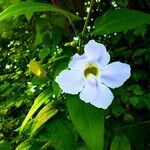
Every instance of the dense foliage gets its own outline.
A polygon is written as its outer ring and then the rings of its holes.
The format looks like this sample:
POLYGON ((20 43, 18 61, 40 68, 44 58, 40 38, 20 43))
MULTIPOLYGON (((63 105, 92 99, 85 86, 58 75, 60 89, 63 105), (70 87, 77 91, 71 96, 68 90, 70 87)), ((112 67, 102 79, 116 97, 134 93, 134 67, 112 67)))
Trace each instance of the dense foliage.
POLYGON ((150 4, 149 0, 91 0, 91 2, 87 0, 79 0, 75 1, 71 0, 29 0, 25 1, 21 0, 0 0, 0 97, 0 150, 7 150, 11 149, 22 150, 36 150, 34 149, 49 150, 98 150, 102 149, 109 150, 150 150, 150 81, 149 77, 150 61, 150 4), (68 64, 72 56, 76 53, 82 54, 84 45, 91 39, 95 39, 98 42, 103 43, 107 48, 111 56, 111 62, 117 60, 128 63, 132 69, 132 74, 129 80, 121 87, 113 90, 115 98, 109 108, 105 110, 99 109, 89 104, 82 102, 78 96, 64 94, 55 81, 55 77, 63 70, 68 67, 68 64))

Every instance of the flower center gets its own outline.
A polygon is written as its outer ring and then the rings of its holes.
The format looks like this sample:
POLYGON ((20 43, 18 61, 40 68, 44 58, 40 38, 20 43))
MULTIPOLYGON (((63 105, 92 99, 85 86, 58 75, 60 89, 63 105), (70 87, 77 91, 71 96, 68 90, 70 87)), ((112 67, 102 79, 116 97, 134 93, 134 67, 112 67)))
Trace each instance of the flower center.
POLYGON ((88 64, 84 71, 84 74, 85 78, 89 79, 88 78, 90 74, 91 76, 91 74, 97 77, 99 76, 100 72, 100 71, 99 67, 92 63, 88 64))

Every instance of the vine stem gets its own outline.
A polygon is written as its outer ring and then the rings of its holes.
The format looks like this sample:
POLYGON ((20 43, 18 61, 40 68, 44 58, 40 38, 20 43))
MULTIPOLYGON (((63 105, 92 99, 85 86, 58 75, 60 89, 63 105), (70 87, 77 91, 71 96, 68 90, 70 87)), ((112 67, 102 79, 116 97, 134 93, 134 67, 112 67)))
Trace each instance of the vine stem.
POLYGON ((82 32, 82 36, 84 36, 86 32, 87 27, 90 20, 91 13, 94 3, 95 0, 91 0, 91 2, 88 14, 87 13, 87 18, 84 25, 82 32))
POLYGON ((94 3, 95 0, 91 0, 89 11, 87 15, 87 17, 85 21, 84 26, 82 31, 81 36, 79 39, 79 51, 77 52, 82 52, 81 48, 82 50, 82 37, 85 35, 88 24, 89 24, 91 13, 94 3))
POLYGON ((146 120, 148 121, 138 122, 134 124, 124 126, 117 128, 114 129, 114 131, 122 129, 130 128, 141 125, 148 124, 150 123, 150 120, 146 120))

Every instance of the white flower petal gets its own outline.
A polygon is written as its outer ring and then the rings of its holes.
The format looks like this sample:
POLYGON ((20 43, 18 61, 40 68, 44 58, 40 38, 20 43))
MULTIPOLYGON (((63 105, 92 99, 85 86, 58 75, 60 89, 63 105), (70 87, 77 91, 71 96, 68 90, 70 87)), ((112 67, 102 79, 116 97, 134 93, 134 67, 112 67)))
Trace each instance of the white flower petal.
POLYGON ((124 63, 119 62, 115 62, 113 63, 112 63, 106 66, 102 69, 101 78, 100 76, 100 81, 104 83, 107 86, 113 88, 119 87, 120 86, 130 77, 131 73, 130 74, 131 69, 129 65, 124 63))
POLYGON ((103 85, 104 84, 98 84, 100 85, 94 84, 94 85, 88 82, 86 82, 85 86, 80 94, 80 99, 86 102, 86 103, 90 103, 96 107, 106 109, 111 103, 114 97, 112 93, 109 88, 103 85))
POLYGON ((63 92, 71 94, 77 94, 82 90, 84 85, 84 81, 85 81, 83 76, 81 72, 77 71, 69 70, 65 70, 63 71, 57 76, 55 80, 59 85, 60 87, 63 91, 63 92))
POLYGON ((97 61, 100 65, 100 66, 104 66, 107 65, 110 60, 110 56, 108 52, 106 50, 105 46, 102 44, 98 43, 93 40, 91 40, 85 45, 84 49, 85 51, 85 55, 91 60, 97 61))
POLYGON ((85 67, 85 66, 87 63, 87 57, 85 55, 81 55, 81 56, 77 54, 75 54, 69 64, 69 68, 73 70, 78 70, 83 71, 85 67))

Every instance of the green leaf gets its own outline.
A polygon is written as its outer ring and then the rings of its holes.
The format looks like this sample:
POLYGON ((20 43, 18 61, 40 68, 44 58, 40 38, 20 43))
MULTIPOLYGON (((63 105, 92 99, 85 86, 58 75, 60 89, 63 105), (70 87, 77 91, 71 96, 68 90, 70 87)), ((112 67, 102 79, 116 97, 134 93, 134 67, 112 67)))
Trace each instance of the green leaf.
POLYGON ((145 106, 150 110, 150 94, 144 94, 143 97, 145 106))
POLYGON ((50 36, 51 25, 49 24, 46 17, 44 16, 42 17, 37 20, 35 26, 36 24, 36 33, 34 45, 36 45, 40 44, 44 41, 44 37, 47 35, 50 36))
POLYGON ((55 108, 54 107, 52 103, 47 104, 43 109, 42 107, 42 109, 38 114, 35 119, 33 124, 30 136, 31 138, 39 128, 47 121, 52 117, 59 111, 55 108))
POLYGON ((133 92, 135 95, 139 95, 139 96, 143 94, 143 89, 139 86, 141 85, 135 84, 130 86, 129 85, 128 90, 133 91, 133 92))
POLYGON ((48 88, 40 94, 35 100, 35 101, 27 115, 22 124, 20 128, 20 134, 21 134, 24 128, 27 123, 31 118, 33 115, 42 104, 47 101, 52 94, 50 91, 51 91, 50 88, 48 88))
POLYGON ((11 149, 10 145, 11 144, 5 141, 0 141, 0 149, 3 150, 10 150, 11 149))
POLYGON ((27 140, 23 142, 15 149, 18 150, 30 150, 32 146, 32 143, 28 140, 27 140))
POLYGON ((133 96, 135 97, 130 97, 130 100, 129 98, 130 103, 134 106, 136 106, 139 101, 139 97, 133 96))
POLYGON ((143 38, 145 36, 147 29, 147 25, 145 24, 141 26, 140 26, 134 30, 134 35, 141 35, 143 38))
POLYGON ((68 95, 67 98, 67 106, 69 114, 70 117, 75 127, 87 145, 92 150, 103 150, 103 146, 104 130, 104 111, 84 102, 80 100, 78 96, 74 96, 68 95))
POLYGON ((101 35, 108 34, 114 32, 119 32, 135 28, 140 26, 144 24, 148 24, 150 21, 150 15, 142 12, 133 10, 125 9, 117 9, 119 10, 115 10, 109 11, 105 14, 104 15, 97 18, 95 22, 95 31, 91 33, 97 35, 101 35))
POLYGON ((125 111, 125 110, 118 101, 114 101, 114 103, 112 105, 112 113, 117 116, 124 113, 125 111))
POLYGON ((76 149, 77 150, 89 150, 89 148, 84 144, 86 143, 81 143, 80 145, 79 143, 76 149))
POLYGON ((32 81, 31 81, 33 85, 41 85, 45 83, 45 80, 42 80, 44 79, 37 76, 33 76, 32 81))
POLYGON ((40 50, 39 53, 39 57, 40 59, 44 59, 46 57, 50 54, 50 49, 48 48, 44 48, 40 50))
POLYGON ((125 136, 118 136, 114 137, 114 138, 111 144, 110 150, 130 150, 131 148, 130 149, 130 144, 128 138, 125 136))
POLYGON ((51 37, 52 41, 54 45, 58 45, 61 40, 62 36, 65 32, 65 31, 60 28, 53 27, 51 37), (59 34, 58 35, 58 33, 59 33, 59 34))
POLYGON ((7 82, 1 85, 0 86, 0 92, 2 92, 8 88, 9 86, 10 88, 10 84, 11 83, 7 82))
POLYGON ((52 16, 51 14, 49 20, 52 25, 56 27, 58 27, 62 29, 65 29, 66 25, 65 22, 66 18, 61 16, 62 15, 55 14, 57 15, 52 14, 52 16))
POLYGON ((146 52, 146 49, 137 49, 134 53, 132 57, 134 58, 135 57, 142 57, 140 56, 146 52))
POLYGON ((57 95, 61 93, 61 90, 58 84, 58 82, 57 84, 55 80, 56 76, 58 76, 61 71, 66 69, 68 64, 65 62, 66 63, 61 63, 56 69, 54 75, 54 77, 52 83, 52 87, 55 94, 57 95))
POLYGON ((47 139, 49 139, 54 147, 55 147, 56 150, 74 150, 75 148, 76 142, 77 140, 76 136, 76 132, 74 132, 72 125, 68 120, 64 119, 63 119, 60 117, 56 118, 55 118, 49 122, 43 131, 40 135, 47 139))
POLYGON ((30 140, 26 140, 20 144, 15 150, 31 150, 40 149, 41 145, 40 143, 35 141, 30 140))
POLYGON ((19 2, 21 3, 14 4, 5 9, 4 11, 0 13, 0 21, 5 20, 3 19, 7 19, 13 16, 23 15, 27 15, 31 13, 45 11, 49 11, 59 13, 65 16, 71 21, 76 21, 81 19, 77 16, 71 13, 61 9, 55 6, 50 4, 46 4, 37 2, 19 2))

